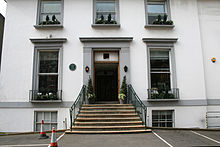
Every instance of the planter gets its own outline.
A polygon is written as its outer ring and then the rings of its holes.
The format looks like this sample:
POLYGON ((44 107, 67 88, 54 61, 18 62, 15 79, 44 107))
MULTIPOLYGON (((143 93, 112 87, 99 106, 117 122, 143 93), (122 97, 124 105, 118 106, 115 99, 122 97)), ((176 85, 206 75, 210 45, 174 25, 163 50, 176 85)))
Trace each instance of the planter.
POLYGON ((119 99, 120 104, 124 104, 124 101, 121 99, 119 99))

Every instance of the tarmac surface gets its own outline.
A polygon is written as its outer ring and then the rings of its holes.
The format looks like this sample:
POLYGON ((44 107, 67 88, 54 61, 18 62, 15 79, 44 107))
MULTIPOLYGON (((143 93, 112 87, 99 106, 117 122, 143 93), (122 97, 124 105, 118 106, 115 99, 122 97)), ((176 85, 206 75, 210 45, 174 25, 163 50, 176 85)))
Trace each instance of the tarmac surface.
MULTIPOLYGON (((65 134, 64 136, 62 132, 56 133, 57 138, 59 147, 175 147, 198 146, 205 146, 209 147, 214 146, 220 146, 220 131, 201 131, 179 130, 153 130, 153 133, 147 133, 125 134, 65 134)), ((0 147, 47 147, 50 143, 50 137, 47 139, 38 139, 40 134, 29 134, 25 135, 20 135, 0 136, 0 147)), ((51 135, 47 133, 48 137, 51 135)))

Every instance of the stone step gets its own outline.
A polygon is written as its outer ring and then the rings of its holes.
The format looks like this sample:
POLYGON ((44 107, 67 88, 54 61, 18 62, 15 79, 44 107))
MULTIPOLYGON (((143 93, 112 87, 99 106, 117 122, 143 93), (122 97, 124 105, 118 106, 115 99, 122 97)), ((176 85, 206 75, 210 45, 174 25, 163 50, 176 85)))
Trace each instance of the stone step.
POLYGON ((142 125, 142 121, 127 121, 123 122, 75 122, 75 125, 78 126, 121 126, 136 125, 142 125))
POLYGON ((109 130, 107 131, 118 130, 138 130, 142 129, 141 130, 145 129, 145 126, 141 125, 134 125, 132 126, 73 126, 72 129, 74 131, 84 131, 82 130, 89 131, 102 131, 109 130))
POLYGON ((64 132, 67 134, 115 134, 119 133, 117 134, 122 133, 149 133, 153 131, 149 129, 144 129, 142 130, 121 130, 107 131, 69 131, 71 130, 64 132))
POLYGON ((83 118, 81 117, 90 118, 88 117, 100 118, 105 117, 103 118, 110 117, 114 118, 117 117, 122 117, 120 118, 124 117, 122 118, 127 117, 138 117, 136 113, 129 113, 125 114, 78 114, 78 117, 83 118))
POLYGON ((82 107, 123 107, 132 106, 132 104, 83 104, 82 107))
POLYGON ((95 110, 97 111, 92 110, 94 111, 86 110, 82 110, 81 109, 80 114, 92 114, 90 113, 95 114, 119 114, 117 113, 122 114, 126 113, 124 114, 129 113, 135 113, 135 110, 116 110, 118 111, 114 110, 103 110, 99 109, 101 110, 95 110))
POLYGON ((139 117, 135 117, 121 118, 110 118, 112 117, 104 118, 86 118, 78 117, 76 120, 76 122, 99 122, 110 121, 108 122, 115 121, 140 121, 140 118, 139 117))
POLYGON ((101 110, 99 109, 104 110, 134 110, 134 107, 132 106, 128 106, 126 107, 81 107, 81 110, 101 110))

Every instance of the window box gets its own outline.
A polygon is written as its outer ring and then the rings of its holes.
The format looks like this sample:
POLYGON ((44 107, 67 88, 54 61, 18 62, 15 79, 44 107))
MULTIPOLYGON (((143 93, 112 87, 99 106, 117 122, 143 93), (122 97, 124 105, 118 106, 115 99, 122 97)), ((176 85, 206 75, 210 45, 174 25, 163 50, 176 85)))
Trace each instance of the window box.
POLYGON ((120 28, 120 24, 92 24, 92 27, 95 27, 93 28, 98 27, 107 27, 112 28, 117 27, 115 28, 120 28))
POLYGON ((63 28, 63 25, 34 25, 35 28, 38 29, 51 28, 56 28, 54 29, 59 28, 63 28))
POLYGON ((56 26, 62 26, 63 16, 63 0, 39 0, 38 8, 37 23, 35 27, 36 28, 41 28, 38 26, 45 26, 49 27, 56 26))
POLYGON ((148 89, 148 101, 174 101, 179 100, 179 90, 178 88, 168 89, 163 89, 151 88, 153 89, 148 89))
POLYGON ((146 27, 144 28, 171 28, 171 29, 175 27, 175 25, 160 25, 152 24, 148 24, 144 26, 146 27))
POLYGON ((36 90, 30 90, 29 97, 30 101, 33 102, 50 102, 48 101, 52 102, 54 101, 57 102, 61 102, 62 100, 62 90, 55 92, 44 92, 36 90))
POLYGON ((118 0, 94 0, 94 16, 93 23, 92 27, 102 27, 106 26, 111 27, 116 26, 116 27, 120 26, 119 23, 119 4, 118 0))

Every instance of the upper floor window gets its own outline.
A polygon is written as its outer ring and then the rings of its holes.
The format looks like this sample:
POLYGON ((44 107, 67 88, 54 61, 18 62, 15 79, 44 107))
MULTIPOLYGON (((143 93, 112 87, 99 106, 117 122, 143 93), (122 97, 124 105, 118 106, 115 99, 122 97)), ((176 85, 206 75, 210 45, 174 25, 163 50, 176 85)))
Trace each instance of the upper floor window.
POLYGON ((62 24, 62 15, 63 9, 62 11, 63 7, 63 0, 39 0, 38 16, 38 20, 37 24, 40 25, 58 25, 62 24))
POLYGON ((147 14, 146 13, 147 17, 147 24, 164 25, 173 25, 173 21, 171 20, 170 19, 170 13, 169 0, 147 0, 146 6, 147 14))
POLYGON ((95 15, 94 19, 94 23, 97 24, 118 24, 118 0, 94 0, 95 3, 94 8, 95 6, 94 10, 95 12, 94 17, 95 15))

